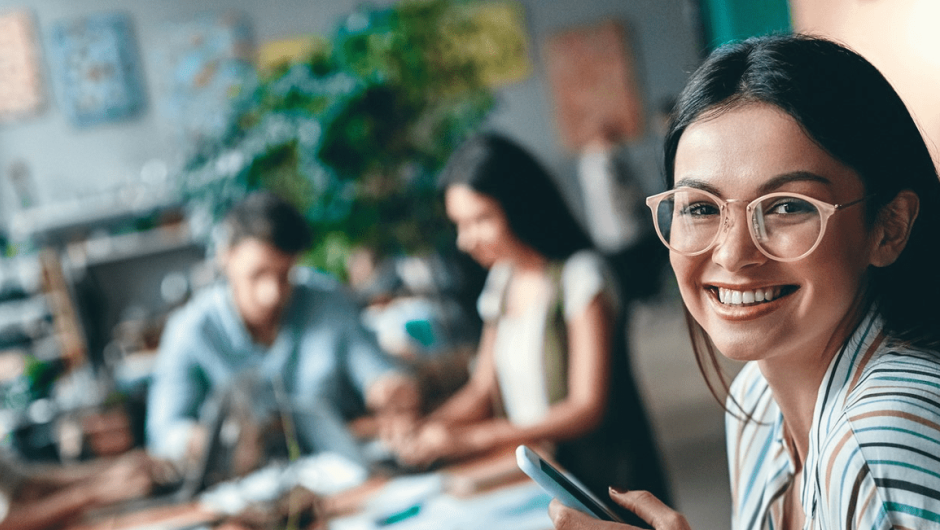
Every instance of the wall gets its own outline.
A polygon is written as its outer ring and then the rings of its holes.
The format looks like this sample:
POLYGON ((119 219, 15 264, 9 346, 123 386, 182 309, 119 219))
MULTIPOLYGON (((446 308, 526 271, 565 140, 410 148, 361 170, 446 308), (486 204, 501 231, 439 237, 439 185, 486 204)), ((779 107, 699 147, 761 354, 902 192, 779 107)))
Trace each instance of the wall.
POLYGON ((940 20, 940 3, 933 0, 790 0, 794 27, 798 31, 820 34, 839 40, 849 45, 878 67, 899 93, 919 124, 936 163, 940 164, 940 99, 937 95, 940 84, 940 32, 936 29, 940 20))
MULTIPOLYGON (((37 203, 48 205, 95 194, 138 180, 143 165, 154 159, 166 161, 171 167, 181 158, 165 122, 155 108, 156 84, 148 64, 148 50, 158 45, 159 29, 169 20, 183 19, 207 11, 239 10, 250 16, 257 42, 309 33, 330 34, 339 19, 359 4, 354 0, 283 0, 264 2, 248 0, 154 0, 135 2, 116 0, 36 0, 30 2, 42 44, 53 21, 104 11, 120 10, 131 14, 140 48, 148 90, 147 110, 133 120, 82 129, 71 127, 51 96, 48 106, 38 117, 0 125, 0 204, 4 208, 0 218, 8 219, 15 204, 6 174, 11 162, 21 159, 28 164, 35 182, 37 203)), ((558 175, 566 188, 573 192, 570 156, 561 151, 553 119, 551 99, 537 46, 552 32, 573 25, 594 23, 609 17, 621 20, 630 28, 644 99, 649 108, 665 96, 677 93, 700 57, 688 0, 524 0, 534 72, 527 80, 499 89, 499 104, 490 126, 514 136, 537 152, 558 175)), ((651 137, 637 144, 641 164, 649 174, 657 168, 656 141, 651 137)), ((22 1, 0 0, 0 13, 23 6, 22 1)), ((48 71, 45 71, 47 93, 51 94, 48 71)), ((385 5, 392 0, 372 2, 385 5)))

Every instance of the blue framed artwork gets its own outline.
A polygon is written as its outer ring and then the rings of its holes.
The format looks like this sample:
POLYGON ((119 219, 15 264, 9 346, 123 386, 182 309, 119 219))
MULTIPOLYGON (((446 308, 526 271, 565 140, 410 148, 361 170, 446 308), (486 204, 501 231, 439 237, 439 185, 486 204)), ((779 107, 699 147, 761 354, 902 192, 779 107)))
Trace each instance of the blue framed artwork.
POLYGON ((106 13, 55 23, 50 30, 49 58, 61 107, 72 123, 81 127, 130 118, 138 114, 146 106, 140 61, 130 17, 121 13, 106 13))
POLYGON ((169 120, 184 145, 192 145, 219 137, 225 131, 231 117, 230 99, 240 86, 253 77, 255 72, 253 61, 255 50, 250 22, 243 13, 234 12, 204 13, 188 19, 166 22, 160 34, 160 46, 151 50, 155 67, 159 97, 158 107, 162 115, 169 120))

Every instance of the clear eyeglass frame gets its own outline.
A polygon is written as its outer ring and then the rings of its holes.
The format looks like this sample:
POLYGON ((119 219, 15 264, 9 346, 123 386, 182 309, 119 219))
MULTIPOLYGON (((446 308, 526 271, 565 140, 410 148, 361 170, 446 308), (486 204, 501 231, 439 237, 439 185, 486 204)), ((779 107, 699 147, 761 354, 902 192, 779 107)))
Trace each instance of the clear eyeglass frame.
MULTIPOLYGON (((759 197, 747 203, 745 208, 748 222, 749 232, 753 243, 762 254, 773 260, 781 262, 793 262, 804 258, 813 252, 820 244, 826 232, 828 221, 835 213, 851 206, 862 203, 871 196, 865 196, 847 203, 831 204, 799 193, 783 192, 774 192, 759 197), (784 258, 772 254, 764 248, 760 241, 759 228, 760 224, 755 217, 757 206, 763 202, 777 197, 791 197, 811 203, 820 213, 819 233, 813 245, 803 253, 795 257, 784 258)), ((651 211, 657 235, 667 248, 684 256, 696 256, 712 250, 728 227, 729 203, 746 203, 746 199, 723 199, 705 190, 691 187, 680 187, 647 197, 645 202, 651 211), (689 191, 703 194, 713 200, 719 207, 719 227, 711 241, 702 250, 688 251, 678 250, 669 244, 660 227, 657 213, 661 202, 680 192, 689 191)))

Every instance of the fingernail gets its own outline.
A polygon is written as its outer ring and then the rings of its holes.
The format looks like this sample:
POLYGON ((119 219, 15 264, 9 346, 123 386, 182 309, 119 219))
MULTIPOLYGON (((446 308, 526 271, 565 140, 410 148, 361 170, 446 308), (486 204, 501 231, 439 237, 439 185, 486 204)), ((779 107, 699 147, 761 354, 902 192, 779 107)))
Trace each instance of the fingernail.
POLYGON ((619 489, 612 486, 609 487, 609 492, 612 494, 622 495, 628 492, 630 490, 626 489, 619 489))

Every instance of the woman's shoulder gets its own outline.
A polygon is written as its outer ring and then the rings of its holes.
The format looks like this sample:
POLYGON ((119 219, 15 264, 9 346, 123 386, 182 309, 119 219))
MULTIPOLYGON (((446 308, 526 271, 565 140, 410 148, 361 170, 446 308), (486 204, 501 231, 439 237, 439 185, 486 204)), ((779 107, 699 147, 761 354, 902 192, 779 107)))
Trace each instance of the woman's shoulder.
POLYGON ((591 249, 583 249, 574 253, 563 261, 562 275, 567 276, 575 276, 579 274, 593 274, 602 275, 607 273, 607 265, 602 255, 596 251, 591 249))
POLYGON ((854 506, 857 513, 852 519, 887 516, 895 527, 936 528, 937 520, 923 520, 919 514, 931 512, 940 514, 940 459, 936 456, 940 449, 940 363, 935 354, 901 348, 884 348, 859 376, 859 380, 847 397, 842 413, 837 415, 826 439, 821 442, 818 466, 822 490, 828 492, 827 505, 840 521, 846 518, 839 512, 846 506, 854 506))
POLYGON ((846 398, 845 413, 858 413, 880 403, 883 408, 908 407, 914 403, 909 400, 894 398, 917 396, 917 408, 927 413, 940 414, 940 354, 933 352, 889 344, 879 349, 872 359, 857 376, 859 380, 850 390, 846 398))
POLYGON ((565 315, 568 319, 580 313, 598 294, 603 293, 614 308, 619 307, 619 301, 616 297, 616 291, 613 286, 613 277, 603 257, 594 250, 581 250, 568 257, 563 263, 561 273, 561 286, 563 290, 565 315))
POLYGON ((940 357, 936 353, 899 347, 884 347, 858 376, 858 382, 847 395, 842 415, 853 425, 853 429, 862 435, 880 437, 889 436, 889 426, 911 428, 920 425, 916 430, 920 432, 926 427, 933 431, 929 435, 940 450, 940 357))
MULTIPOLYGON (((830 431, 828 444, 833 457, 849 446, 867 463, 876 479, 899 474, 907 476, 912 465, 924 471, 930 470, 931 479, 940 489, 940 460, 932 456, 940 452, 940 359, 933 353, 902 348, 887 347, 882 349, 859 375, 859 381, 846 396, 845 405, 838 418, 838 425, 830 431)), ((928 477, 918 475, 917 480, 923 483, 928 477)))

